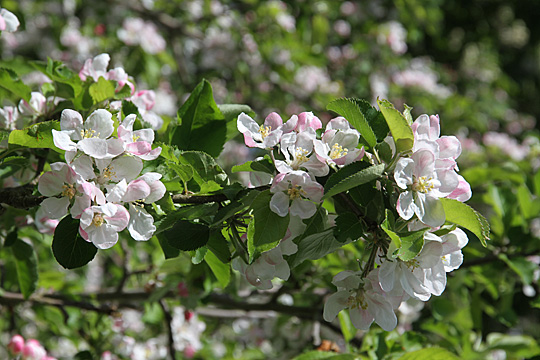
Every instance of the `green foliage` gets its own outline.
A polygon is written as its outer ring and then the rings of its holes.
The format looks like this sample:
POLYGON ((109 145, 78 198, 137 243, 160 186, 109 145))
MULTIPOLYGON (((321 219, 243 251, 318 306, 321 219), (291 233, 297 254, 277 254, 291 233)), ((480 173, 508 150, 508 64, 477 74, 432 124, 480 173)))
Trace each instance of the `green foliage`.
POLYGON ((224 144, 227 138, 227 126, 226 119, 217 106, 213 98, 211 84, 204 79, 193 91, 190 96, 178 111, 178 126, 173 130, 171 138, 171 144, 183 150, 199 150, 204 151, 212 156, 216 157, 221 153, 224 144))
POLYGON ((433 347, 415 351, 407 354, 399 358, 401 360, 458 360, 459 358, 455 355, 447 350, 440 348, 433 347))
POLYGON ((97 248, 91 243, 84 240, 79 234, 79 220, 74 219, 69 215, 64 217, 56 227, 53 239, 52 246, 53 255, 61 266, 67 269, 73 269, 84 266, 94 258, 97 252, 97 248))
POLYGON ((338 99, 328 103, 327 109, 335 112, 347 119, 353 127, 357 129, 370 147, 374 147, 377 143, 377 139, 372 129, 366 119, 359 105, 357 104, 356 99, 338 99))
POLYGON ((13 243, 9 245, 12 251, 14 257, 17 274, 17 277, 21 293, 22 293, 25 299, 29 298, 32 293, 36 290, 38 278, 37 257, 32 245, 20 239, 16 239, 13 243))
POLYGON ((167 240, 169 245, 180 250, 186 251, 191 250, 195 250, 203 246, 208 242, 210 235, 210 229, 206 225, 185 220, 179 220, 173 225, 171 229, 165 231, 163 235, 167 240))
POLYGON ((59 121, 47 121, 32 125, 22 130, 13 130, 9 136, 9 144, 30 148, 46 148, 51 149, 59 153, 64 153, 64 151, 56 147, 53 140, 52 129, 60 131, 60 125, 59 121))
POLYGON ((205 258, 204 258, 206 262, 217 279, 221 287, 224 288, 229 284, 231 277, 230 269, 230 265, 224 263, 212 252, 207 252, 205 258))
POLYGON ((269 250, 275 247, 284 236, 288 227, 290 218, 289 213, 283 218, 271 210, 269 204, 273 194, 266 190, 258 194, 251 205, 253 212, 253 219, 250 223, 250 227, 248 231, 248 249, 250 253, 250 258, 253 258, 257 253, 269 250))
POLYGON ((31 89, 20 80, 18 78, 17 74, 11 70, 4 68, 0 68, 0 86, 4 88, 13 94, 16 98, 21 98, 28 102, 31 97, 31 89))
POLYGON ((325 192, 324 197, 327 198, 336 195, 379 178, 385 170, 385 164, 375 165, 368 167, 362 162, 355 162, 341 169, 329 178, 324 187, 325 192))
POLYGON ((414 141, 414 136, 411 128, 408 122, 402 114, 397 110, 394 107, 388 100, 377 100, 380 110, 384 117, 394 140, 398 152, 406 152, 412 149, 414 141))
POLYGON ((248 161, 244 164, 238 165, 233 166, 231 171, 234 173, 243 171, 254 172, 264 172, 270 174, 274 174, 275 170, 275 167, 271 159, 267 154, 261 159, 252 161, 248 161))
POLYGON ((481 242, 483 246, 487 246, 487 241, 489 240, 490 230, 489 224, 485 218, 478 212, 467 205, 459 201, 451 199, 442 198, 441 200, 446 216, 446 221, 461 226, 475 234, 481 242))

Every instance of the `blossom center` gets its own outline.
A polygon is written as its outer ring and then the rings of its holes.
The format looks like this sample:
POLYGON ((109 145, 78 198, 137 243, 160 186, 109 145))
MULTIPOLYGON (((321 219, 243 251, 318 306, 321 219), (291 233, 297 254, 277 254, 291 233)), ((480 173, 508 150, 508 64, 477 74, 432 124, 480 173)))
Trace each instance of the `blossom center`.
POLYGON ((259 129, 259 133, 261 134, 262 139, 264 139, 270 134, 271 130, 272 130, 270 126, 267 126, 261 125, 259 129))
POLYGON ((359 308, 366 310, 368 306, 367 301, 366 303, 363 291, 359 290, 354 294, 350 296, 347 300, 347 305, 350 309, 359 308))
POLYGON ((302 148, 303 147, 298 147, 295 152, 294 156, 294 160, 291 165, 293 169, 297 170, 301 165, 309 160, 307 156, 309 153, 309 151, 302 148))
POLYGON ((63 196, 67 196, 70 200, 75 196, 76 192, 75 188, 74 188, 73 184, 64 184, 62 187, 63 190, 61 194, 63 196))
POLYGON ((136 135, 133 135, 132 138, 133 142, 136 142, 139 138, 140 140, 140 136, 136 135))
POLYGON ((103 177, 109 179, 115 176, 116 176, 116 172, 112 169, 110 167, 106 167, 103 172, 103 177))
POLYGON ((80 134, 83 139, 99 137, 100 133, 97 133, 95 130, 91 129, 84 129, 86 130, 81 130, 80 134))
POLYGON ((332 160, 340 158, 347 155, 348 151, 348 149, 346 148, 344 148, 340 145, 336 143, 332 147, 329 156, 332 160))
POLYGON ((93 218, 92 223, 94 226, 99 227, 103 225, 104 221, 104 219, 101 213, 95 213, 93 218))
POLYGON ((434 181, 433 177, 432 177, 423 176, 418 178, 413 182, 412 189, 414 191, 423 193, 427 193, 435 188, 435 186, 433 182, 434 181))
POLYGON ((300 198, 301 196, 302 195, 306 196, 307 195, 306 193, 300 186, 296 185, 287 190, 287 194, 289 195, 290 200, 294 200, 300 198))
POLYGON ((405 263, 405 264, 408 268, 413 270, 420 267, 419 263, 417 259, 413 259, 411 260, 403 262, 405 263))

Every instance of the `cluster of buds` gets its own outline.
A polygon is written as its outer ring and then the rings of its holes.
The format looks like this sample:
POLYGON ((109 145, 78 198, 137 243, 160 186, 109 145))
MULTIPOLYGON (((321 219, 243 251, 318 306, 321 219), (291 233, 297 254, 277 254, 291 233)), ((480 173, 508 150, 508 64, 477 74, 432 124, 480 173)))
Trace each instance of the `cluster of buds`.
POLYGON ((34 339, 29 339, 25 341, 21 335, 14 335, 11 339, 7 347, 11 355, 17 356, 17 359, 26 360, 56 360, 56 358, 47 355, 47 352, 40 342, 34 339))

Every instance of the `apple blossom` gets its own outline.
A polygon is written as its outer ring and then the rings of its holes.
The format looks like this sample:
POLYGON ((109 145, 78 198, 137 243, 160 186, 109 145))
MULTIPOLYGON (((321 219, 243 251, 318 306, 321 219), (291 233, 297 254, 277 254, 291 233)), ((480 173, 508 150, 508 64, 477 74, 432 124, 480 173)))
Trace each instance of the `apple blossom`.
POLYGON ((11 339, 7 347, 10 352, 15 355, 21 353, 24 347, 24 338, 20 335, 14 335, 11 339))
POLYGON ((121 205, 110 203, 103 204, 105 205, 91 206, 84 210, 81 216, 79 232, 84 239, 92 243, 97 247, 101 249, 106 249, 112 247, 118 240, 118 233, 127 227, 129 220, 129 212, 121 205))
POLYGON ((284 217, 290 212, 291 215, 306 219, 314 215, 316 211, 316 206, 314 202, 319 203, 322 198, 324 190, 320 184, 312 180, 307 172, 299 171, 292 171, 285 174, 278 174, 274 179, 270 190, 273 195, 270 202, 270 209, 280 216, 284 217))
POLYGON ((133 130, 133 126, 136 119, 136 114, 131 114, 126 116, 122 123, 118 127, 117 134, 118 132, 118 138, 123 141, 124 147, 127 153, 134 155, 144 160, 153 160, 157 158, 161 152, 161 147, 158 147, 152 150, 152 145, 155 135, 153 130, 147 129, 133 130))
POLYGON ((425 149, 421 149, 412 154, 410 158, 401 158, 397 163, 394 173, 394 177, 398 186, 402 189, 406 190, 399 195, 397 206, 397 210, 399 214, 403 219, 407 220, 411 219, 414 214, 425 224, 434 227, 442 225, 445 221, 445 214, 441 204, 438 199, 449 195, 455 190, 459 183, 459 178, 453 169, 435 169, 435 154, 429 150, 425 149))
POLYGON ((391 296, 382 290, 377 281, 377 275, 378 269, 370 272, 366 279, 362 279, 361 272, 343 271, 337 274, 331 282, 337 286, 338 291, 329 297, 325 303, 323 316, 326 321, 332 321, 342 309, 348 308, 352 324, 357 328, 363 330, 367 330, 373 321, 380 325, 384 330, 389 331, 395 328, 397 324, 397 318, 394 311, 399 305, 401 298, 400 296, 391 296))
POLYGON ((251 117, 244 113, 242 113, 238 116, 237 125, 238 130, 244 135, 245 144, 249 147, 256 147, 264 149, 270 149, 277 145, 279 142, 283 133, 292 131, 296 126, 298 117, 294 116, 284 125, 281 117, 277 113, 273 112, 266 117, 263 125, 258 125, 251 117))
POLYGON ((44 114, 47 110, 47 100, 44 95, 38 92, 32 92, 29 102, 22 100, 19 103, 18 109, 21 115, 27 116, 31 116, 44 114))
POLYGON ((11 12, 7 10, 2 8, 0 11, 0 31, 15 32, 18 28, 20 24, 20 23, 17 17, 11 12))
POLYGON ((288 173, 303 168, 309 173, 315 176, 324 176, 328 174, 329 169, 327 164, 319 160, 313 151, 313 143, 316 138, 316 134, 314 128, 308 127, 300 133, 292 132, 282 135, 280 146, 281 151, 285 157, 285 160, 275 160, 276 168, 280 173, 288 173))
POLYGON ((321 140, 314 140, 314 149, 318 159, 322 162, 332 166, 343 166, 359 160, 364 156, 364 148, 358 149, 356 148, 359 142, 360 133, 350 127, 348 121, 342 117, 338 117, 329 121, 323 134, 321 140))
POLYGON ((27 340, 22 350, 22 357, 26 360, 41 360, 45 357, 47 356, 46 350, 43 347, 37 340, 33 339, 28 339, 30 340, 27 340))

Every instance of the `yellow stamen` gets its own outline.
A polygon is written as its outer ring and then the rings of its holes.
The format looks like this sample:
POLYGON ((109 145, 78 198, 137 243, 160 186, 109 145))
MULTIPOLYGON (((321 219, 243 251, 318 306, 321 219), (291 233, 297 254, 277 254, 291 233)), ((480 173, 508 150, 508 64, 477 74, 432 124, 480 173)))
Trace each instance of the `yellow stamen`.
POLYGON ((86 129, 88 130, 81 130, 80 134, 83 139, 92 138, 94 138, 99 137, 100 133, 95 132, 97 131, 90 129, 86 129))
POLYGON ((404 262, 408 268, 413 270, 419 267, 420 266, 418 260, 414 259, 407 261, 404 262))
POLYGON ((426 193, 434 189, 433 178, 431 177, 427 178, 426 176, 422 176, 414 181, 412 186, 412 190, 417 192, 426 193))
POLYGON ((336 144, 333 145, 331 150, 329 156, 332 160, 346 156, 348 152, 348 149, 343 147, 336 143, 336 144))
POLYGON ((268 126, 261 125, 259 129, 259 133, 261 134, 262 138, 263 139, 267 137, 270 133, 271 132, 271 128, 272 127, 268 126))
POLYGON ((367 309, 368 305, 366 301, 365 302, 364 294, 362 290, 358 290, 357 292, 349 297, 347 301, 347 304, 350 309, 358 308, 362 308, 363 310, 367 309))
POLYGON ((103 171, 103 177, 105 178, 109 178, 109 179, 115 176, 116 176, 116 172, 112 169, 110 167, 106 167, 103 171))
POLYGON ((74 188, 73 184, 68 184, 70 185, 64 184, 62 187, 63 190, 61 194, 63 196, 67 196, 70 200, 75 196, 76 192, 75 188, 74 188))
POLYGON ((309 151, 304 149, 300 147, 298 147, 295 152, 293 162, 291 163, 291 167, 295 170, 297 170, 301 165, 309 160, 307 156, 309 153, 309 151))
POLYGON ((95 213, 93 218, 92 223, 94 226, 99 227, 103 225, 104 221, 104 219, 101 213, 95 213))
POLYGON ((307 196, 306 192, 297 185, 293 187, 292 187, 287 190, 287 194, 289 195, 290 200, 294 200, 299 198, 302 196, 300 195, 307 196))

